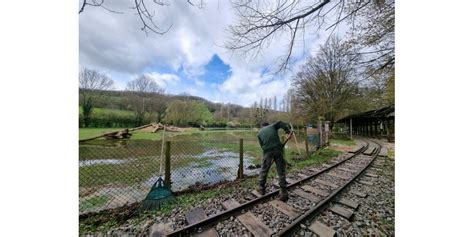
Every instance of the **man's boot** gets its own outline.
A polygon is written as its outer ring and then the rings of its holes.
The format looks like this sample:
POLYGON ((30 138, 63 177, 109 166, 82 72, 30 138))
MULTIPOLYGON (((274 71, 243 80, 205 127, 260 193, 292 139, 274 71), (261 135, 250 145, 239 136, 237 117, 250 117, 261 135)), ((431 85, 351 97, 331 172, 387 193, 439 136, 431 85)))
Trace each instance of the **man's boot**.
POLYGON ((260 186, 258 186, 256 190, 259 194, 263 196, 264 194, 265 196, 265 188, 260 186))
POLYGON ((285 202, 289 199, 287 189, 286 191, 286 187, 285 189, 280 189, 280 193, 278 197, 279 200, 285 202))

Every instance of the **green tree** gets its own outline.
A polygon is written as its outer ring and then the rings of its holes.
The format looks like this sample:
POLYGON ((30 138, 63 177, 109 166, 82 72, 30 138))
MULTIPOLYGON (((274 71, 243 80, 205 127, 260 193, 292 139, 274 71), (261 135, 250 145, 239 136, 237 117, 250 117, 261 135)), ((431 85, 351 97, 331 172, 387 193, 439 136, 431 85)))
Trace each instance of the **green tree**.
POLYGON ((174 100, 169 103, 164 120, 168 123, 179 126, 188 125, 192 125, 196 126, 198 125, 202 125, 206 126, 206 124, 212 121, 212 114, 204 103, 195 101, 190 101, 174 100))

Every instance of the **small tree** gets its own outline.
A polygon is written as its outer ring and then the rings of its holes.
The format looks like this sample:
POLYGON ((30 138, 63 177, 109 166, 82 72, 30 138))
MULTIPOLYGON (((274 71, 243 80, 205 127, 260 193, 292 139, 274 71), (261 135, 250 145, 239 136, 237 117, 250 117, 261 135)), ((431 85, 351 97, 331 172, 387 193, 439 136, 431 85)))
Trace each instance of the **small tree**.
POLYGON ((130 105, 135 113, 135 121, 137 126, 142 125, 144 121, 146 112, 151 112, 151 100, 155 97, 163 93, 165 91, 158 86, 156 82, 150 77, 146 75, 141 75, 141 76, 127 83, 126 89, 128 93, 127 97, 130 105))
POLYGON ((79 73, 79 82, 81 106, 83 115, 84 123, 84 127, 89 127, 93 110, 94 103, 102 96, 104 91, 112 88, 114 83, 112 79, 111 79, 105 75, 100 73, 95 70, 90 69, 86 68, 82 68, 79 73))

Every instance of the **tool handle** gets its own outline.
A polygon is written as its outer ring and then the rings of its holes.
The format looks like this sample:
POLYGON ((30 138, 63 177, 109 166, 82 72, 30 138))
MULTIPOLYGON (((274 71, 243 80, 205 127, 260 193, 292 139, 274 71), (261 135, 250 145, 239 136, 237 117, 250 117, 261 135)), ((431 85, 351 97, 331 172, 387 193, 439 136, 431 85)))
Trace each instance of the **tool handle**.
MULTIPOLYGON (((287 138, 282 145, 283 148, 286 144, 291 138, 291 136, 287 138)), ((294 131, 291 131, 290 134, 293 135, 294 131)))

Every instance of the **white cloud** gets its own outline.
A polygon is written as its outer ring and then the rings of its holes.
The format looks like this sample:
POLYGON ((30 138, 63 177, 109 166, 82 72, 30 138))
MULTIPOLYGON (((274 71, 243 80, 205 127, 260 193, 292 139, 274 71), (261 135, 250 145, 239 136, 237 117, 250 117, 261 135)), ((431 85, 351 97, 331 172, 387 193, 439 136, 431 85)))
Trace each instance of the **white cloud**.
MULTIPOLYGON (((270 75, 261 73, 264 68, 268 69, 277 65, 281 56, 285 55, 289 34, 284 33, 274 38, 273 42, 265 48, 259 56, 254 58, 248 58, 238 54, 230 54, 223 46, 227 36, 226 27, 233 21, 235 16, 233 10, 228 1, 206 1, 204 8, 193 7, 185 1, 171 1, 169 6, 157 6, 151 2, 149 8, 155 12, 156 23, 164 29, 171 25, 171 29, 164 35, 149 33, 147 37, 144 32, 140 30, 141 22, 131 7, 133 2, 123 1, 106 1, 108 8, 125 13, 115 14, 98 7, 89 7, 79 15, 80 31, 80 65, 96 68, 111 73, 119 89, 136 75, 147 73, 154 78, 161 87, 165 88, 168 93, 177 93, 186 92, 212 100, 235 103, 243 105, 249 105, 262 97, 281 96, 290 86, 289 75, 284 75, 276 79, 270 75), (207 83, 198 77, 205 73, 204 67, 216 53, 231 69, 232 75, 222 83, 207 83), (177 72, 182 69, 184 75, 181 79, 171 71, 177 72), (168 73, 161 73, 163 68, 168 73)), ((305 44, 298 42, 294 47, 293 57, 302 58, 312 50, 314 46, 322 42, 315 34, 306 34, 305 44)))
POLYGON ((172 74, 162 74, 157 72, 153 72, 151 73, 145 73, 146 76, 148 76, 156 81, 156 82, 161 88, 165 88, 170 85, 177 85, 177 83, 181 81, 180 77, 176 75, 172 74))

